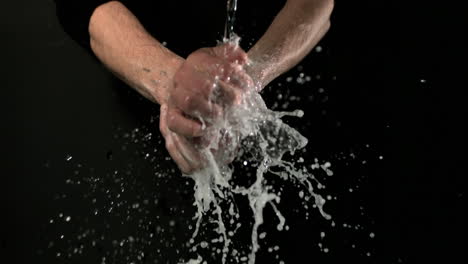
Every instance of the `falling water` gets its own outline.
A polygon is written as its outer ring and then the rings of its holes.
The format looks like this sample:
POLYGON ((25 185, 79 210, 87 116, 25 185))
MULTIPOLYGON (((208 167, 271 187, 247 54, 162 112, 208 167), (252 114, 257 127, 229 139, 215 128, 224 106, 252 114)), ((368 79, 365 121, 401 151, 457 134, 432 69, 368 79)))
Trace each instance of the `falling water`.
POLYGON ((225 25, 224 38, 224 42, 232 40, 234 37, 234 31, 235 15, 237 8, 237 0, 227 0, 227 15, 225 25))

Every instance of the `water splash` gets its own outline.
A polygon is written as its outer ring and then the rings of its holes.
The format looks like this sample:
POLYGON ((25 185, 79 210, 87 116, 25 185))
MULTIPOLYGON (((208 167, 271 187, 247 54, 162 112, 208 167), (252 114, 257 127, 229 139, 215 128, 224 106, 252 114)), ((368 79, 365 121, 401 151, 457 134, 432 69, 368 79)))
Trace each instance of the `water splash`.
POLYGON ((207 137, 210 141, 208 146, 198 146, 207 163, 205 168, 188 176, 194 180, 194 194, 197 213, 195 217, 197 221, 192 241, 197 237, 202 220, 210 211, 215 214, 216 231, 223 238, 219 240, 224 243, 221 252, 222 263, 226 263, 232 241, 228 233, 235 233, 235 231, 229 230, 223 219, 228 216, 232 217, 240 213, 233 209, 234 197, 240 195, 247 198, 254 220, 251 237, 251 248, 248 257, 248 264, 255 263, 256 253, 260 247, 258 241, 258 227, 264 223, 263 210, 267 204, 271 205, 279 220, 278 230, 283 230, 285 219, 276 206, 280 201, 280 195, 272 191, 264 177, 269 173, 305 186, 309 192, 320 212, 326 219, 330 219, 329 215, 324 212, 323 207, 326 201, 320 195, 314 192, 314 183, 320 185, 313 175, 302 169, 296 169, 293 163, 283 160, 283 155, 288 152, 292 154, 297 150, 305 147, 308 140, 296 130, 283 122, 281 118, 285 116, 303 117, 303 111, 299 110, 288 112, 275 112, 268 108, 255 87, 243 87, 245 93, 240 103, 225 110, 222 117, 209 121, 213 124, 206 128, 207 137), (256 164, 254 182, 249 186, 237 186, 232 180, 234 169, 228 164, 233 158, 244 159, 245 164, 256 164), (222 204, 230 204, 230 209, 223 208, 222 204))
MULTIPOLYGON (((232 217, 239 215, 235 205, 234 195, 246 196, 253 215, 254 223, 252 227, 250 252, 247 257, 243 256, 236 258, 237 262, 247 261, 251 264, 255 264, 256 254, 260 247, 258 241, 258 229, 264 222, 263 212, 266 205, 270 204, 279 220, 278 230, 283 230, 286 220, 276 206, 280 201, 279 194, 271 191, 265 180, 265 174, 270 172, 284 179, 290 179, 306 186, 321 214, 327 219, 332 218, 323 211, 324 199, 314 192, 312 181, 317 181, 312 174, 296 169, 293 163, 283 160, 283 155, 287 152, 293 153, 297 150, 305 147, 308 140, 297 131, 283 122, 281 118, 285 116, 303 117, 304 112, 300 110, 289 112, 276 112, 269 109, 257 91, 257 87, 243 87, 245 92, 241 103, 227 109, 223 112, 223 116, 214 121, 210 120, 212 125, 208 127, 206 132, 210 140, 207 146, 199 146, 202 154, 207 163, 205 168, 188 176, 194 180, 194 194, 197 211, 195 218, 197 222, 191 241, 197 237, 203 217, 211 210, 216 216, 215 221, 217 225, 216 232, 221 235, 223 245, 221 263, 226 263, 232 241, 228 234, 234 235, 236 230, 229 230, 223 219, 226 213, 221 204, 225 203, 229 205, 228 215, 232 217), (256 164, 255 181, 249 186, 238 186, 232 182, 233 168, 227 164, 235 158, 244 158, 244 164, 256 164), (273 171, 272 168, 280 168, 280 172, 273 171)), ((227 15, 223 43, 237 46, 240 40, 234 32, 235 13, 237 9, 237 0, 227 0, 227 15)), ((198 258, 188 263, 193 263, 203 261, 198 258)), ((194 246, 192 251, 196 251, 198 246, 194 246)), ((205 124, 205 120, 200 121, 205 124)))

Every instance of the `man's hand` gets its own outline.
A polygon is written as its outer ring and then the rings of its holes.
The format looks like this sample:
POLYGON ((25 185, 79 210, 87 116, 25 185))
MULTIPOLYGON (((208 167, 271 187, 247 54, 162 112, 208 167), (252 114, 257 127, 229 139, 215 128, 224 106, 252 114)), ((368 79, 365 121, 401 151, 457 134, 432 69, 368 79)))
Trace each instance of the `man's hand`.
POLYGON ((175 133, 169 129, 167 124, 168 114, 168 106, 165 104, 160 106, 160 122, 159 127, 162 134, 165 140, 165 146, 173 160, 174 160, 182 172, 186 173, 190 173, 201 168, 202 168, 202 157, 199 152, 195 149, 194 145, 190 142, 186 138, 175 133))
POLYGON ((192 143, 196 141, 206 142, 211 140, 210 135, 206 135, 204 127, 209 127, 213 120, 222 117, 224 111, 240 102, 246 87, 260 89, 272 80, 299 62, 323 36, 330 26, 329 18, 333 7, 333 0, 289 0, 264 35, 248 53, 250 62, 247 68, 247 54, 235 45, 224 45, 213 48, 206 48, 195 51, 185 60, 169 50, 147 32, 137 19, 120 1, 110 1, 96 8, 90 20, 89 27, 91 48, 97 57, 120 78, 150 100, 162 105, 160 125, 169 152, 184 173, 188 173, 202 167, 202 158, 192 143))
POLYGON ((169 90, 168 104, 161 106, 160 129, 166 141, 166 146, 171 156, 176 162, 184 173, 189 173, 203 167, 203 158, 196 149, 194 142, 204 142, 205 147, 210 140, 209 135, 204 137, 205 127, 210 125, 218 118, 222 118, 224 110, 241 102, 243 94, 246 90, 252 87, 253 82, 244 69, 247 62, 247 55, 239 46, 230 44, 226 44, 217 47, 200 49, 192 53, 181 66, 174 76, 172 89, 169 90))

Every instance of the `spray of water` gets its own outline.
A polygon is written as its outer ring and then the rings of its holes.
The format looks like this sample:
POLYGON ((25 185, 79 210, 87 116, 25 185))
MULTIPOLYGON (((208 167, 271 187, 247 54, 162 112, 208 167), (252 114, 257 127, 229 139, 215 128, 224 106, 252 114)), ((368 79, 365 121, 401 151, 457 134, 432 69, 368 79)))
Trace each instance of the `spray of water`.
MULTIPOLYGON (((211 211, 215 214, 216 232, 222 236, 218 241, 224 244, 221 253, 221 262, 225 264, 230 251, 231 239, 236 230, 228 230, 224 218, 238 219, 238 211, 235 205, 234 196, 239 195, 246 197, 253 215, 253 223, 251 235, 251 246, 249 256, 236 256, 235 260, 255 264, 256 254, 260 247, 258 241, 258 229, 264 222, 263 212, 266 205, 270 204, 279 220, 278 230, 283 230, 286 220, 277 208, 280 198, 279 194, 269 189, 264 174, 269 173, 305 186, 320 212, 327 220, 331 217, 322 210, 326 200, 314 191, 314 186, 318 181, 307 171, 296 169, 293 163, 283 160, 283 155, 287 152, 293 154, 296 150, 304 148, 308 140, 296 130, 284 123, 281 118, 285 116, 303 117, 303 111, 299 110, 288 112, 276 112, 268 109, 265 103, 257 91, 256 87, 242 87, 245 92, 241 102, 224 111, 223 116, 215 120, 211 120, 212 125, 208 127, 206 132, 210 140, 210 144, 199 149, 207 163, 207 167, 188 176, 194 180, 194 194, 197 211, 195 218, 197 222, 191 242, 194 242, 198 234, 202 220, 211 211), (241 156, 246 164, 256 164, 254 182, 249 186, 238 186, 232 183, 233 168, 225 162, 241 156), (228 204, 227 208, 221 204, 228 204)), ((237 7, 237 0, 227 0, 227 16, 224 35, 224 44, 238 45, 239 39, 234 33, 235 14, 237 7)), ((187 263, 201 263, 202 259, 198 258, 187 263)), ((198 246, 194 246, 192 251, 196 251, 198 246)))
POLYGON ((207 130, 212 139, 211 144, 201 150, 208 163, 204 169, 189 175, 195 181, 195 204, 197 208, 197 223, 193 237, 197 236, 201 221, 208 211, 213 210, 217 217, 216 222, 218 226, 216 231, 222 235, 224 246, 222 253, 222 263, 225 263, 231 242, 223 218, 226 213, 232 216, 238 214, 232 205, 228 210, 223 210, 221 203, 234 203, 234 195, 239 194, 247 197, 254 219, 251 237, 252 245, 248 264, 255 264, 255 255, 259 248, 258 239, 258 228, 263 222, 263 211, 266 205, 270 204, 275 211, 280 223, 277 228, 282 231, 285 220, 275 205, 280 201, 279 195, 270 191, 266 184, 264 174, 270 172, 284 179, 288 179, 306 186, 323 216, 329 220, 330 216, 323 211, 324 199, 314 192, 315 179, 311 174, 295 168, 293 163, 281 159, 286 152, 293 153, 307 144, 307 139, 301 135, 298 131, 284 123, 280 118, 286 115, 300 117, 304 114, 300 109, 292 112, 276 112, 268 109, 260 96, 253 87, 247 87, 247 91, 241 103, 231 108, 207 130), (256 179, 252 185, 243 187, 236 186, 230 182, 234 170, 224 162, 231 157, 241 157, 249 156, 251 160, 246 160, 247 164, 258 164, 255 175, 256 179))
POLYGON ((245 196, 248 200, 254 219, 251 236, 251 250, 248 256, 248 264, 254 264, 256 253, 259 249, 258 236, 258 228, 264 222, 263 211, 267 204, 271 205, 279 220, 278 230, 283 230, 285 219, 275 205, 280 202, 280 196, 269 189, 265 179, 265 173, 270 172, 284 179, 288 179, 306 186, 320 211, 325 218, 331 218, 323 211, 324 199, 313 191, 315 178, 305 171, 296 169, 293 163, 283 160, 283 155, 287 152, 293 153, 307 144, 307 139, 296 130, 283 122, 281 118, 286 115, 298 117, 302 117, 304 113, 300 110, 289 112, 276 112, 268 109, 255 87, 242 87, 245 91, 241 102, 227 109, 221 117, 213 121, 206 131, 210 140, 209 145, 199 149, 207 162, 207 167, 188 176, 194 180, 195 202, 197 209, 196 217, 197 222, 192 241, 197 236, 202 219, 211 209, 216 216, 217 231, 221 236, 220 242, 224 243, 222 254, 222 263, 226 263, 227 256, 230 251, 231 239, 228 233, 233 231, 228 229, 223 219, 227 217, 234 217, 239 213, 233 204, 235 195, 245 196), (248 164, 257 164, 254 183, 249 186, 237 186, 231 182, 234 169, 225 162, 234 158, 242 158, 248 164), (231 204, 227 210, 220 204, 231 204))

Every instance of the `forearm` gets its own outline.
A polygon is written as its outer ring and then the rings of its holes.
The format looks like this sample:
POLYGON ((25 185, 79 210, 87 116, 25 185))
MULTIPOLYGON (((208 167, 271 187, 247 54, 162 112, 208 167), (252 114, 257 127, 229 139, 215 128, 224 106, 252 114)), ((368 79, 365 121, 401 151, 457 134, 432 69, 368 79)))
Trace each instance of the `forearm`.
POLYGON ((320 40, 327 31, 330 25, 329 18, 333 8, 333 0, 288 0, 286 4, 271 24, 267 31, 255 45, 248 52, 249 57, 252 62, 249 70, 259 89, 261 89, 274 79, 301 61, 320 40))
POLYGON ((135 16, 122 4, 116 1, 112 1, 97 7, 90 20, 89 28, 91 48, 98 58, 113 72, 120 78, 147 98, 160 104, 165 102, 167 98, 167 91, 172 84, 172 78, 183 61, 184 60, 166 48, 149 34, 146 31, 135 16))

